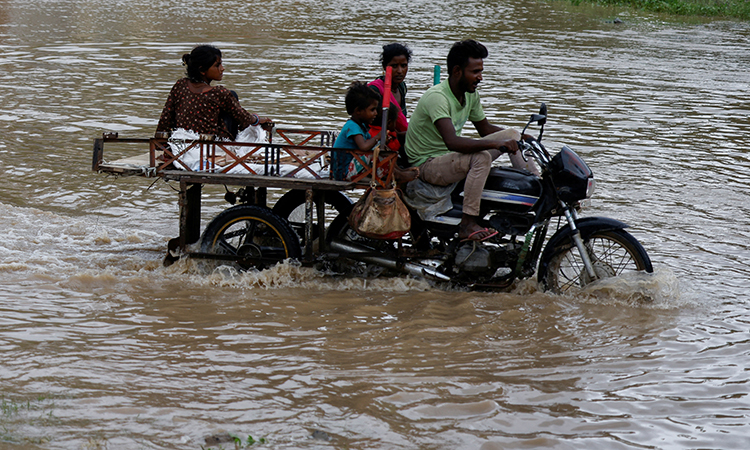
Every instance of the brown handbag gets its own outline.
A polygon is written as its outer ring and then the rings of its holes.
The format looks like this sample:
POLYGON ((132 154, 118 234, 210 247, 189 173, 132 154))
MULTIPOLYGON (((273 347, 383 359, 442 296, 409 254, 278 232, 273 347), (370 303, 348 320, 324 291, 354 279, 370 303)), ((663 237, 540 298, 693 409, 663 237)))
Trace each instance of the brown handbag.
POLYGON ((400 191, 394 187, 389 189, 377 189, 373 183, 363 196, 357 201, 348 217, 349 224, 358 234, 370 238, 388 240, 398 239, 409 231, 411 224, 411 218, 407 207, 400 198, 400 191))

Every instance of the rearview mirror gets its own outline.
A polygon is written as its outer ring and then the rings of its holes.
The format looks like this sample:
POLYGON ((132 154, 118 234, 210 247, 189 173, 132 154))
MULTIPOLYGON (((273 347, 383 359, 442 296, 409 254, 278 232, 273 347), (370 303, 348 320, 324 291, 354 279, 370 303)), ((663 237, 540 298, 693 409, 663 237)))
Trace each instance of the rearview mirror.
POLYGON ((534 114, 532 114, 531 117, 530 121, 533 122, 537 122, 540 124, 544 124, 544 123, 546 120, 546 115, 534 114))
POLYGON ((531 122, 536 122, 540 125, 544 125, 546 123, 547 111, 547 107, 545 103, 541 103, 539 114, 533 114, 531 117, 531 122))

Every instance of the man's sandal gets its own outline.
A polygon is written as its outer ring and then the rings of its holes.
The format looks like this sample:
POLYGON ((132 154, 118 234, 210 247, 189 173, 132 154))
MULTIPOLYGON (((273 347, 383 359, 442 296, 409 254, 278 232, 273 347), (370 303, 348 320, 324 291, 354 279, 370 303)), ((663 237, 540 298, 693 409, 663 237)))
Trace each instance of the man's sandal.
POLYGON ((468 237, 461 240, 461 242, 471 242, 469 241, 477 242, 481 242, 489 239, 497 235, 498 235, 498 231, 494 230, 490 228, 484 228, 471 233, 468 237), (491 233, 485 237, 479 238, 475 238, 473 237, 481 233, 491 233))

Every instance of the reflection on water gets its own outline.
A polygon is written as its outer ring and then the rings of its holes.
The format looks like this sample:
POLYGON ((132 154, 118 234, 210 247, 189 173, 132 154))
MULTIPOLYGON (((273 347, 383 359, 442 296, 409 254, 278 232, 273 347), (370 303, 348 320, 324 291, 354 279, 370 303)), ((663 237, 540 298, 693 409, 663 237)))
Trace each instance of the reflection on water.
MULTIPOLYGON (((670 18, 572 6, 565 2, 411 2, 406 12, 402 2, 196 2, 95 0, 82 2, 0 2, 0 78, 5 90, 0 108, 0 170, 3 182, 0 217, 6 237, 0 243, 0 448, 201 448, 204 436, 224 432, 267 438, 272 448, 639 448, 740 448, 748 434, 747 278, 749 251, 747 78, 750 27, 738 22, 678 23, 670 18), (441 64, 452 41, 470 36, 485 42, 490 50, 480 91, 491 122, 519 127, 543 100, 551 112, 545 136, 574 147, 594 170, 598 190, 588 214, 625 220, 650 253, 656 274, 613 280, 570 298, 544 294, 529 280, 502 294, 444 291, 419 280, 345 278, 288 263, 264 272, 211 271, 191 260, 162 268, 166 240, 177 235, 177 193, 164 182, 106 177, 89 172, 93 138, 105 130, 138 137, 152 133, 168 90, 183 71, 179 57, 197 43, 214 42, 225 52, 225 85, 239 92, 244 107, 272 116, 277 123, 338 130, 346 118, 342 97, 350 81, 377 77, 379 46, 397 38, 415 50, 408 77, 410 109, 432 82, 432 65, 441 64), (618 12, 624 23, 610 23, 618 12)), ((223 210, 223 187, 204 189, 204 221, 223 210)))

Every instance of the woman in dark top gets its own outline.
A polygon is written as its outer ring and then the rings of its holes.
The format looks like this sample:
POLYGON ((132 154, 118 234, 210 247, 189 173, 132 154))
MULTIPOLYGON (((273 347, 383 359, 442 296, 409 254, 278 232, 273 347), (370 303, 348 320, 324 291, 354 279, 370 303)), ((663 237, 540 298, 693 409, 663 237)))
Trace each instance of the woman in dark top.
POLYGON ((266 128, 272 126, 271 119, 250 113, 240 106, 236 94, 222 86, 211 87, 211 81, 222 81, 224 68, 222 63, 221 52, 218 48, 208 45, 200 45, 181 57, 186 68, 186 77, 176 82, 167 99, 157 127, 157 132, 169 132, 179 128, 230 140, 234 139, 238 130, 242 130, 251 125, 260 125, 266 128))

